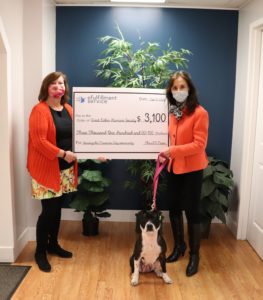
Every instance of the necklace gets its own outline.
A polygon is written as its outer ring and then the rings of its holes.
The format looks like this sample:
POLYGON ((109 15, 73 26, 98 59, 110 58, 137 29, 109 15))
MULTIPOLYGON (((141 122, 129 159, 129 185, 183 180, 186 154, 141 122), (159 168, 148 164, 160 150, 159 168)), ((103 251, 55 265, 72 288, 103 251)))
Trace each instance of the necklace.
POLYGON ((63 109, 63 105, 55 106, 53 106, 49 105, 50 108, 55 111, 62 111, 63 109))
POLYGON ((55 102, 55 103, 52 101, 47 100, 46 102, 51 109, 57 111, 62 111, 63 109, 63 105, 59 102, 55 102))

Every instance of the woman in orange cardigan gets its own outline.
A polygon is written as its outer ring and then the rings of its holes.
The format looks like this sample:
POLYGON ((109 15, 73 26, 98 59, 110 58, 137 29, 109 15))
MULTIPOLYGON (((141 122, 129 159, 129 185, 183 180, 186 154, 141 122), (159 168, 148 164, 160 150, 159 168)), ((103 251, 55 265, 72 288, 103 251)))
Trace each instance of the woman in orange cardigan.
POLYGON ((51 268, 47 258, 47 252, 65 258, 72 258, 72 253, 61 248, 58 242, 58 238, 63 200, 63 195, 75 191, 78 183, 77 168, 77 158, 72 151, 72 107, 67 102, 69 98, 69 90, 66 77, 62 72, 53 72, 45 77, 42 83, 38 99, 39 103, 33 107, 29 120, 29 137, 27 167, 32 179, 32 194, 33 198, 41 200, 42 210, 37 222, 36 229, 36 240, 37 244, 36 248, 35 257, 36 262, 41 270, 46 272, 50 272, 51 268))
POLYGON ((169 159, 168 172, 168 193, 169 213, 170 221, 174 239, 174 248, 171 254, 167 259, 167 262, 175 262, 179 257, 184 255, 186 249, 186 245, 184 241, 184 230, 182 212, 184 209, 188 225, 188 229, 190 253, 190 259, 186 271, 186 276, 191 276, 198 272, 199 259, 200 237, 200 213, 199 208, 203 174, 203 169, 207 168, 208 162, 205 150, 207 145, 209 120, 207 111, 199 104, 196 93, 196 90, 192 81, 186 72, 179 71, 172 76, 168 84, 166 91, 167 98, 170 105, 169 126, 169 130, 170 146, 162 150, 161 154, 169 159))

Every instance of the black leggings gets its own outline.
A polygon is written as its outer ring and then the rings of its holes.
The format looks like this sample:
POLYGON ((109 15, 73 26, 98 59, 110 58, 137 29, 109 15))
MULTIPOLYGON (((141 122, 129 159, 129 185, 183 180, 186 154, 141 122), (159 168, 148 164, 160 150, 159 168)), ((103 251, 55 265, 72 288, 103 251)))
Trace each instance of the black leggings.
POLYGON ((42 211, 38 218, 36 231, 37 245, 37 249, 40 251, 45 251, 48 243, 57 243, 57 239, 60 225, 61 215, 61 211, 63 203, 63 196, 54 198, 41 200, 42 207, 42 211))
POLYGON ((172 172, 168 174, 168 194, 169 214, 179 217, 184 209, 188 223, 200 223, 201 219, 200 214, 200 199, 202 184, 203 170, 198 171, 182 174, 176 174, 172 173, 172 172))

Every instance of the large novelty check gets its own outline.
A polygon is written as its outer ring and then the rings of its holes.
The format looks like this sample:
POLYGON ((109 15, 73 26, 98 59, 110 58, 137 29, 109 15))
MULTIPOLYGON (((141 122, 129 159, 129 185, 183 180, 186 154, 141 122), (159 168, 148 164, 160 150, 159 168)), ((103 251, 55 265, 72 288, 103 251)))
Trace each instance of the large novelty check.
POLYGON ((107 158, 124 159, 156 159, 159 152, 168 145, 168 108, 167 101, 164 90, 158 89, 109 88, 105 88, 73 87, 73 94, 74 119, 73 130, 73 150, 77 155, 79 159, 83 158, 96 158, 99 156, 103 156, 107 158))

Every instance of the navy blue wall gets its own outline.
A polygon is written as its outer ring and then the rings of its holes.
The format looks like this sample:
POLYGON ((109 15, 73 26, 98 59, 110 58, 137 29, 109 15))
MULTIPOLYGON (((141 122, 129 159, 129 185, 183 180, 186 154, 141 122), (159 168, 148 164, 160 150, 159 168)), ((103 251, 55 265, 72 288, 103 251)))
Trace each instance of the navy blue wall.
MULTIPOLYGON (((170 37, 174 49, 186 48, 194 54, 189 57, 190 61, 188 69, 197 88, 201 104, 208 110, 210 118, 209 139, 207 151, 209 155, 213 155, 224 160, 230 162, 232 133, 234 99, 237 39, 238 11, 208 10, 151 8, 90 7, 57 7, 56 40, 56 69, 64 72, 68 75, 70 86, 105 86, 105 82, 95 77, 96 59, 101 58, 100 54, 104 46, 98 43, 98 38, 107 35, 117 35, 115 28, 115 21, 119 25, 126 39, 134 43, 135 49, 138 44, 138 30, 144 40, 148 42, 159 42, 164 49, 170 37)), ((114 184, 112 197, 117 199, 111 204, 112 208, 129 209, 139 208, 140 199, 134 204, 134 196, 121 188, 122 184, 114 184)), ((125 176, 123 162, 112 162, 109 170, 111 177, 118 182, 125 176)))

